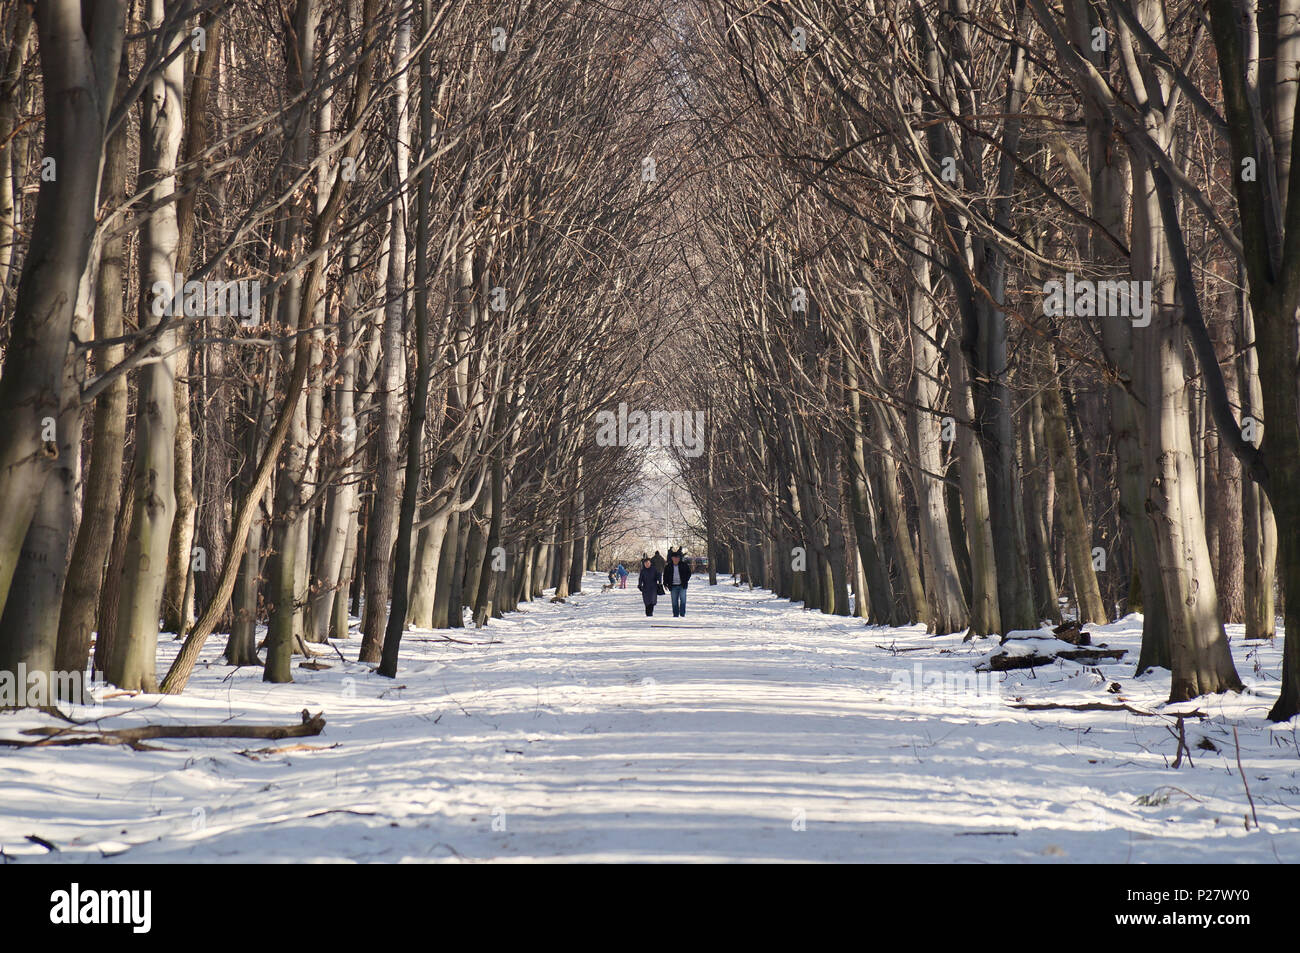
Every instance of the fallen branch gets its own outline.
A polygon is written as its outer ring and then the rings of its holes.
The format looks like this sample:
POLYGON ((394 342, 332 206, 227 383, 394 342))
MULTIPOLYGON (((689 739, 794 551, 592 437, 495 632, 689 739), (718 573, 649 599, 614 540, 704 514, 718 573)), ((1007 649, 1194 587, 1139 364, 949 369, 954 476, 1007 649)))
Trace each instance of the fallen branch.
MULTIPOLYGON (((1240 745, 1236 726, 1234 724, 1233 729, 1234 742, 1236 750, 1236 760, 1239 771, 1251 809, 1251 813, 1254 823, 1255 829, 1259 830, 1259 825, 1255 806, 1241 761, 1240 756, 1240 745)), ((1247 830, 1249 830, 1249 824, 1247 824, 1247 830)))
POLYGON ((48 851, 53 853, 60 852, 60 849, 51 842, 35 834, 26 835, 26 840, 43 847, 48 851))
POLYGON ((23 734, 44 736, 32 741, 0 739, 0 745, 12 747, 67 746, 89 744, 126 745, 138 750, 150 750, 141 743, 151 740, 165 738, 255 738, 273 740, 320 735, 326 722, 322 712, 313 716, 305 709, 301 712, 302 724, 290 726, 264 725, 148 725, 132 728, 86 732, 78 728, 42 727, 24 730, 23 734))
POLYGON ((1014 837, 1018 836, 1018 832, 1012 831, 976 831, 972 832, 958 832, 955 836, 1010 836, 1014 837))
POLYGON ((501 640, 496 639, 484 641, 477 641, 463 640, 450 637, 417 637, 404 640, 410 642, 441 643, 452 643, 475 646, 480 645, 501 644, 501 640))
POLYGON ((1125 711, 1144 716, 1158 716, 1183 718, 1188 717, 1206 718, 1206 714, 1198 710, 1187 712, 1158 712, 1140 709, 1127 704, 1112 705, 1100 702, 1083 703, 1011 703, 1008 707, 1025 710, 1060 710, 1083 711, 1125 711))
POLYGON ((1185 725, 1185 716, 1180 713, 1177 717, 1177 729, 1176 734, 1172 727, 1167 728, 1177 741, 1176 756, 1172 767, 1177 770, 1181 765, 1185 753, 1190 767, 1194 767, 1190 750, 1186 742, 1185 725))
POLYGON ((341 747, 341 742, 330 745, 314 745, 301 743, 293 745, 276 747, 266 747, 253 750, 245 750, 238 752, 238 754, 255 761, 261 760, 258 755, 274 755, 304 751, 330 750, 341 747))

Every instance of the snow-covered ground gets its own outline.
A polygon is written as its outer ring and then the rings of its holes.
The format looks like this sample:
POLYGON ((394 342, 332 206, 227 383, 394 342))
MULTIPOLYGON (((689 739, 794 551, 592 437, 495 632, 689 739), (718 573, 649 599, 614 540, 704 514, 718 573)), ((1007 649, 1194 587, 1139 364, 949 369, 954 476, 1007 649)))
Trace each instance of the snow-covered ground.
MULTIPOLYGON (((1300 862, 1300 772, 1296 722, 1274 727, 1263 717, 1275 694, 1281 645, 1233 644, 1239 670, 1260 694, 1200 700, 1206 718, 1185 720, 1194 765, 1174 770, 1173 718, 1118 711, 1034 711, 1010 704, 1101 702, 1157 711, 1167 690, 1168 673, 1132 679, 1140 621, 1092 629, 1094 641, 1131 650, 1124 662, 1091 667, 1069 662, 976 679, 972 669, 997 641, 963 643, 959 636, 929 637, 919 628, 884 629, 804 611, 761 591, 694 582, 685 619, 673 619, 666 603, 647 620, 635 589, 598 592, 603 576, 588 575, 590 591, 565 604, 535 603, 483 629, 451 632, 475 646, 437 640, 447 633, 407 632, 399 679, 387 680, 331 651, 319 672, 295 667, 295 685, 266 686, 258 669, 232 670, 220 661, 221 639, 212 639, 183 697, 111 697, 103 728, 162 722, 296 723, 300 709, 323 710, 328 724, 320 737, 282 741, 159 741, 165 752, 94 746, 0 751, 0 841, 6 861, 132 862, 490 860, 1300 862), (1234 725, 1260 829, 1246 830, 1250 806, 1236 763, 1234 725)), ((55 721, 44 714, 0 714, 0 735, 55 721)), ((178 643, 164 641, 159 668, 169 663, 178 643)), ((355 657, 357 641, 336 642, 344 656, 355 657)))

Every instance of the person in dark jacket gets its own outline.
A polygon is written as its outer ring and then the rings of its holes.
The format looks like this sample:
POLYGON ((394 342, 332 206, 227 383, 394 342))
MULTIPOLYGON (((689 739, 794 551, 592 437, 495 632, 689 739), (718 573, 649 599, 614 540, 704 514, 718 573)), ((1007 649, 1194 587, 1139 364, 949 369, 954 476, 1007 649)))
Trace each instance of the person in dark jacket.
POLYGON ((637 588, 642 592, 647 617, 652 616, 661 585, 661 575, 654 567, 651 559, 647 558, 643 562, 643 567, 640 572, 637 588))
POLYGON ((662 577, 664 586, 669 589, 673 613, 674 617, 684 617, 686 613, 686 592, 689 579, 692 573, 689 564, 684 561, 681 548, 675 550, 669 549, 669 562, 666 566, 662 577))
POLYGON ((665 558, 664 558, 657 549, 652 558, 652 563, 654 569, 662 575, 666 562, 665 558))

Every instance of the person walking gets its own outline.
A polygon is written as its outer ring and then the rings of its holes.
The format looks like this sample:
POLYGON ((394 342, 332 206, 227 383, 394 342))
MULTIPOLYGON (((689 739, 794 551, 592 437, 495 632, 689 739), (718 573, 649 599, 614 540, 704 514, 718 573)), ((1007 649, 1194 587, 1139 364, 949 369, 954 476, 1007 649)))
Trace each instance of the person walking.
POLYGON ((657 549, 652 558, 652 565, 661 576, 665 568, 666 560, 657 549))
POLYGON ((689 580, 692 573, 689 564, 683 560, 682 549, 669 550, 669 562, 666 566, 663 575, 663 585, 669 589, 672 609, 674 617, 684 617, 686 613, 686 592, 689 580))
POLYGON ((627 579, 629 572, 620 561, 615 571, 618 577, 620 589, 626 589, 627 579))
POLYGON ((661 575, 654 567, 651 559, 646 557, 643 561, 643 567, 640 572, 637 588, 642 591, 646 617, 652 616, 658 595, 662 592, 661 583, 661 575))

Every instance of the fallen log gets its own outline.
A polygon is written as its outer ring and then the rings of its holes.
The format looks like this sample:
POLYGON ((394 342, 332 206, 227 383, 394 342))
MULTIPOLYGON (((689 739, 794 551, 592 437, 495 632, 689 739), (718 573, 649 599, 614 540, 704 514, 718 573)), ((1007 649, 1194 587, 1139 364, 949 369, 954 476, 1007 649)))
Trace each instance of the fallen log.
POLYGON ((1036 667, 1051 664, 1056 658, 1050 655, 1016 655, 998 654, 990 657, 988 667, 982 669, 977 667, 975 671, 1005 671, 1036 667))
POLYGON ((1064 649, 1045 654, 1034 653, 1018 655, 1002 653, 988 657, 988 668, 977 668, 976 671, 1005 671, 1043 666, 1060 659, 1080 662, 1106 659, 1113 660, 1122 660, 1127 650, 1097 647, 1091 648, 1064 649))
POLYGON ((1127 650, 1098 648, 1085 648, 1087 649, 1063 650, 1056 653, 1056 657, 1076 661, 1109 659, 1114 660, 1122 660, 1127 650))
POLYGON ((12 747, 67 746, 89 744, 126 745, 136 750, 151 750, 143 742, 156 739, 211 738, 254 738, 272 740, 320 735, 326 722, 322 712, 312 716, 305 708, 301 713, 301 724, 289 726, 267 725, 147 725, 134 728, 87 731, 79 727, 58 728, 46 727, 27 729, 22 734, 43 736, 36 740, 0 739, 0 745, 12 747))

